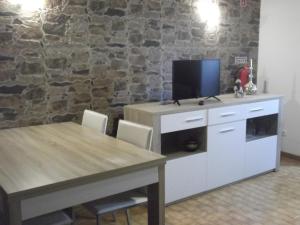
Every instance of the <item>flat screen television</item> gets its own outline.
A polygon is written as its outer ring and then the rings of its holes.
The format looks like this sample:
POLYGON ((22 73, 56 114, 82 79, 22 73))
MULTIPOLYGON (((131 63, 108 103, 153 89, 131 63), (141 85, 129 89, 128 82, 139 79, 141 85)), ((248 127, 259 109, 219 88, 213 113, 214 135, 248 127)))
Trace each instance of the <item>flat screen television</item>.
POLYGON ((184 99, 197 98, 198 96, 198 88, 200 80, 200 76, 199 75, 201 72, 201 61, 181 60, 177 61, 173 61, 173 67, 172 74, 173 72, 172 81, 172 86, 173 100, 177 101, 180 100, 184 99))
POLYGON ((172 85, 173 89, 173 100, 178 103, 179 100, 186 99, 204 97, 214 97, 220 93, 220 59, 204 59, 200 60, 183 60, 173 61, 173 75, 172 77, 173 81, 172 85))
POLYGON ((201 60, 201 67, 200 80, 198 89, 199 93, 199 97, 214 97, 220 94, 220 59, 205 59, 201 60))

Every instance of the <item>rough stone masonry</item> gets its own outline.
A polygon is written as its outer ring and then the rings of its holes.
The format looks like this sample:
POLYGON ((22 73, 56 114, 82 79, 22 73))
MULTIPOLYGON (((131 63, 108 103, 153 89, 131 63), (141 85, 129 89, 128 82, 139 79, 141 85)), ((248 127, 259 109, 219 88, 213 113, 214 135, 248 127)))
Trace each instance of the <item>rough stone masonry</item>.
POLYGON ((5 128, 64 121, 80 121, 83 110, 87 108, 109 114, 111 121, 122 113, 122 106, 132 103, 159 100, 162 94, 167 98, 171 98, 172 59, 198 59, 204 57, 220 57, 222 61, 221 89, 222 93, 231 91, 235 74, 238 68, 234 63, 234 56, 248 56, 257 60, 260 0, 248 0, 248 7, 241 8, 238 0, 219 0, 221 19, 219 28, 212 31, 208 30, 205 23, 201 21, 193 5, 193 0, 48 0, 46 9, 29 15, 23 12, 19 6, 10 4, 8 0, 0 0, 0 128, 5 128))

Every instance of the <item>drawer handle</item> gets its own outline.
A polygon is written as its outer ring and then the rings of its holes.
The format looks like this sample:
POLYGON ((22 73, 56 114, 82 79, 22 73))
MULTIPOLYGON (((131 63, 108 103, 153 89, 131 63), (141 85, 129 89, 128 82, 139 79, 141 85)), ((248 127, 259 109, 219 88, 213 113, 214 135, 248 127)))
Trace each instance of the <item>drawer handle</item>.
POLYGON ((229 112, 227 113, 223 113, 222 112, 221 117, 226 117, 233 116, 237 113, 233 112, 229 112))
POLYGON ((250 112, 254 112, 263 111, 265 109, 263 108, 260 107, 256 108, 250 109, 250 112))
POLYGON ((185 122, 191 122, 202 121, 203 119, 203 117, 196 117, 194 118, 186 119, 185 122))
POLYGON ((226 129, 220 130, 220 133, 226 133, 231 132, 235 130, 235 128, 230 128, 226 129))

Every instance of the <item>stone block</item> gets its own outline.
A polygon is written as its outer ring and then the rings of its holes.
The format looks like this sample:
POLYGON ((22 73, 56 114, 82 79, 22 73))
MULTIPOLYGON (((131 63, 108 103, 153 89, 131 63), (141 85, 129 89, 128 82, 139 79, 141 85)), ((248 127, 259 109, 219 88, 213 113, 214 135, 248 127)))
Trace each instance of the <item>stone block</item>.
POLYGON ((109 16, 113 16, 124 17, 125 15, 125 11, 123 10, 111 8, 108 8, 106 12, 105 11, 105 15, 109 16))
POLYGON ((43 37, 43 33, 41 27, 41 21, 37 20, 38 21, 29 21, 25 20, 23 24, 16 26, 15 25, 17 35, 22 39, 30 39, 39 40, 43 37))
POLYGON ((175 16, 176 10, 174 7, 166 7, 162 9, 164 18, 167 18, 165 17, 169 18, 173 18, 175 16))
POLYGON ((65 7, 63 13, 67 14, 68 15, 84 15, 88 12, 87 11, 86 7, 84 7, 77 5, 69 5, 65 7))
POLYGON ((20 73, 24 75, 36 74, 40 74, 44 73, 44 66, 40 63, 36 62, 30 63, 32 62, 23 62, 20 67, 20 73))
POLYGON ((0 11, 0 16, 17 16, 18 14, 13 12, 5 11, 0 11))
POLYGON ((142 84, 131 84, 129 88, 132 93, 135 94, 140 94, 144 95, 146 93, 147 87, 146 85, 142 84))
POLYGON ((131 4, 130 6, 129 13, 130 15, 141 16, 143 12, 143 5, 141 4, 131 4))
POLYGON ((26 88, 26 86, 20 85, 13 85, 11 86, 0 86, 0 94, 21 94, 26 88))
POLYGON ((0 62, 3 61, 14 61, 14 57, 4 55, 0 54, 0 62))
POLYGON ((112 23, 112 31, 121 31, 125 30, 125 25, 124 21, 120 20, 113 20, 112 23))
POLYGON ((61 7, 62 5, 63 0, 47 0, 46 2, 46 6, 50 8, 52 8, 61 7))
POLYGON ((17 115, 16 111, 14 110, 16 109, 8 108, 0 108, 0 119, 5 120, 15 120, 17 115))
POLYGON ((65 69, 67 66, 67 62, 69 61, 65 58, 47 58, 45 61, 47 67, 53 69, 65 69))
POLYGON ((144 41, 143 46, 148 47, 159 47, 160 46, 160 42, 159 41, 149 40, 145 40, 145 43, 144 41))
POLYGON ((101 15, 103 14, 106 7, 106 3, 105 1, 95 0, 90 0, 89 3, 89 5, 88 6, 91 11, 97 14, 101 15))
POLYGON ((66 30, 65 23, 47 23, 43 24, 43 31, 47 34, 62 36, 64 35, 66 30))
POLYGON ((1 70, 0 81, 1 82, 9 81, 11 80, 15 80, 16 76, 16 70, 12 69, 13 70, 7 69, 9 70, 1 70))
POLYGON ((148 0, 147 2, 147 6, 148 10, 153 11, 160 11, 161 9, 161 1, 159 0, 148 0))
POLYGON ((176 34, 178 40, 189 40, 191 38, 189 32, 185 31, 177 31, 176 34))
POLYGON ((117 70, 123 69, 127 69, 128 67, 128 62, 125 60, 113 59, 111 62, 111 68, 117 70))
POLYGON ((193 37, 202 38, 204 37, 204 30, 202 29, 193 28, 191 31, 191 33, 193 37))
POLYGON ((68 107, 68 101, 66 100, 57 100, 59 101, 48 102, 48 109, 49 113, 54 113, 52 112, 58 113, 62 113, 66 111, 67 111, 68 107))
POLYGON ((3 94, 14 94, 12 95, 0 95, 0 103, 1 107, 8 108, 14 107, 14 109, 18 109, 23 107, 24 102, 20 95, 19 94, 27 87, 22 88, 18 87, 14 87, 15 89, 16 90, 11 90, 5 89, 7 90, 2 89, 2 87, 0 87, 0 93, 3 94))
POLYGON ((62 122, 67 122, 78 119, 77 114, 65 114, 63 115, 55 115, 52 117, 51 118, 51 122, 57 123, 62 122))
POLYGON ((88 26, 89 31, 91 34, 100 35, 105 35, 106 33, 106 29, 105 25, 95 25, 93 24, 88 26))
POLYGON ((133 55, 135 56, 130 56, 129 59, 130 64, 137 66, 145 66, 146 62, 146 60, 145 56, 141 55, 133 55))
POLYGON ((68 3, 70 5, 75 5, 86 6, 87 4, 87 0, 69 0, 68 3))
POLYGON ((87 63, 89 59, 90 55, 88 50, 83 50, 77 51, 78 50, 74 51, 71 55, 72 59, 72 63, 87 63))
POLYGON ((86 103, 91 101, 91 97, 89 93, 77 93, 79 94, 75 94, 73 102, 75 103, 73 104, 79 104, 86 103))
POLYGON ((60 13, 47 13, 45 16, 45 20, 48 22, 52 23, 65 24, 70 18, 71 17, 60 13))
POLYGON ((114 83, 114 91, 122 91, 127 90, 127 82, 128 84, 127 80, 116 80, 114 83))
POLYGON ((99 88, 93 88, 92 91, 92 96, 95 97, 101 97, 110 96, 111 92, 110 88, 108 87, 103 87, 99 88))
POLYGON ((89 69, 73 69, 72 72, 74 75, 80 75, 85 76, 89 75, 90 71, 89 69))
POLYGON ((134 45, 136 46, 140 46, 142 44, 143 40, 143 35, 138 31, 132 31, 134 32, 130 32, 129 37, 129 42, 134 45))
POLYGON ((36 102, 40 102, 44 100, 46 95, 45 87, 33 86, 31 85, 27 87, 23 94, 24 98, 27 100, 32 100, 36 102))
POLYGON ((7 42, 12 41, 13 35, 13 33, 11 32, 0 32, 0 42, 3 43, 7 42))
POLYGON ((110 0, 110 7, 113 8, 127 8, 127 0, 110 0))

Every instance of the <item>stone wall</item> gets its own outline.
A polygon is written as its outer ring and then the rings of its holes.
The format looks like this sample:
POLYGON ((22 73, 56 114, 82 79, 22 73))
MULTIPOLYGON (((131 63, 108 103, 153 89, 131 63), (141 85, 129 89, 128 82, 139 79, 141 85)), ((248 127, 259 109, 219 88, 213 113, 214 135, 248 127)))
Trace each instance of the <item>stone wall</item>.
POLYGON ((4 128, 73 120, 80 121, 82 111, 86 108, 109 114, 111 119, 121 114, 123 105, 137 102, 159 100, 163 94, 168 99, 171 95, 171 64, 173 59, 199 59, 203 57, 220 57, 222 61, 222 71, 221 88, 222 92, 230 92, 238 66, 234 64, 234 56, 247 56, 257 59, 260 0, 248 0, 248 7, 241 8, 238 0, 219 0, 221 15, 221 23, 217 30, 209 31, 197 14, 190 0, 48 0, 46 9, 27 15, 17 6, 11 4, 6 0, 0 0, 0 128, 4 128))

